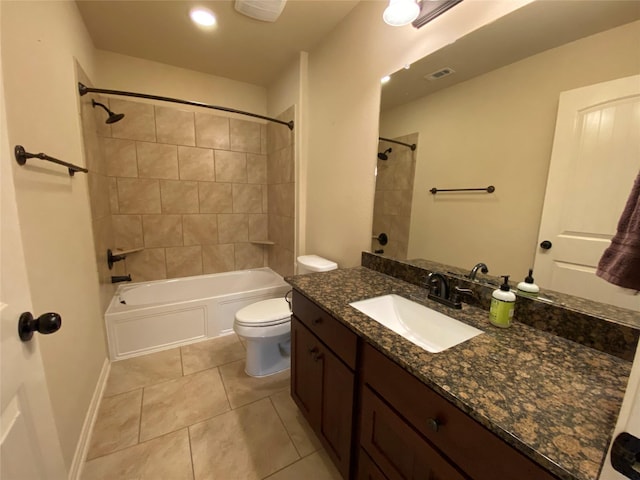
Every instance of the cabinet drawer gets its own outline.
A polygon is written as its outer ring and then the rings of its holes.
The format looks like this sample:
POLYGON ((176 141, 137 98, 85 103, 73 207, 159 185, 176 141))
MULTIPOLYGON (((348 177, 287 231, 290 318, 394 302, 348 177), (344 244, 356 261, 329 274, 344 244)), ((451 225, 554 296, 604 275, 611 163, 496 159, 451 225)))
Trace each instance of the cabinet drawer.
POLYGON ((321 340, 330 347, 339 358, 352 369, 355 369, 356 363, 357 335, 342 324, 332 316, 296 290, 293 290, 293 312, 295 316, 321 340))
POLYGON ((360 443, 385 476, 393 480, 399 479, 416 480, 426 479, 435 480, 468 480, 436 450, 416 432, 381 399, 369 387, 364 387, 362 398, 362 414, 360 443))
POLYGON ((385 356, 367 344, 363 350, 363 381, 372 388, 420 433, 472 478, 476 480, 552 480, 556 478, 482 426, 385 356))
POLYGON ((375 464, 364 450, 365 449, 359 448, 357 480, 388 480, 386 476, 380 471, 376 464, 375 464))

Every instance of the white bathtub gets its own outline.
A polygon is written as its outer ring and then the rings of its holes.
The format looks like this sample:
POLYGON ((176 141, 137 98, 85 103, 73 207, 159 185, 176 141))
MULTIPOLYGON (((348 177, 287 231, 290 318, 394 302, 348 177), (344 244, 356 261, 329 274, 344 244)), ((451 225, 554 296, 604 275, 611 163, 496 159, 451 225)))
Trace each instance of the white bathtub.
POLYGON ((105 313, 106 327, 111 360, 117 360, 165 349, 227 334, 232 331, 235 314, 240 308, 260 300, 284 296, 291 288, 280 275, 269 268, 255 269, 148 282, 120 284, 105 313))

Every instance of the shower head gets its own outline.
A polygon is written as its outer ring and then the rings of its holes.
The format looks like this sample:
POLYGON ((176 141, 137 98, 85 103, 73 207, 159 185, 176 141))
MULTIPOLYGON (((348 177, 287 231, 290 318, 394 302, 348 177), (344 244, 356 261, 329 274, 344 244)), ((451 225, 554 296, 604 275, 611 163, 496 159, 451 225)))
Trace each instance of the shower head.
POLYGON ((94 109, 97 105, 103 108, 109 115, 109 116, 105 122, 105 123, 110 124, 115 123, 122 119, 126 115, 122 114, 116 114, 107 108, 104 104, 97 102, 94 100, 92 100, 92 105, 94 109))
POLYGON ((388 160, 388 154, 392 152, 392 148, 389 148, 383 152, 378 153, 378 159, 383 160, 388 160))

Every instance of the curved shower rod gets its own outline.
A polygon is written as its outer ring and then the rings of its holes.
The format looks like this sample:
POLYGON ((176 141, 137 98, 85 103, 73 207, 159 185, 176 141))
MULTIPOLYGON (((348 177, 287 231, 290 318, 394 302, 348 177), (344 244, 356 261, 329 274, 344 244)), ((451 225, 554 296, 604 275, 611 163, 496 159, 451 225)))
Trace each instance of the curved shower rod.
POLYGON ((410 144, 391 139, 380 137, 379 136, 379 140, 388 142, 402 145, 408 147, 413 151, 415 151, 418 145, 414 144, 410 144))
POLYGON ((131 97, 162 101, 187 105, 219 110, 227 112, 249 116, 277 123, 288 126, 291 131, 294 127, 293 119, 288 122, 273 118, 253 113, 243 111, 226 107, 211 105, 199 102, 177 99, 168 97, 130 92, 114 90, 103 89, 88 87, 78 81, 78 88, 81 97, 89 93, 97 93, 131 97))

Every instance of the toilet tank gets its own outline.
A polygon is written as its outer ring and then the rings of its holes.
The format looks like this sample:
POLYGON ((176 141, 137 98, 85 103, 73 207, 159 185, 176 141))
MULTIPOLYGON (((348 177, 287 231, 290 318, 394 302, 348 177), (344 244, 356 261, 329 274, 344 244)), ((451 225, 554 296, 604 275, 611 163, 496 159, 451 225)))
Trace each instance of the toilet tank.
POLYGON ((304 274, 314 272, 323 272, 333 270, 338 268, 337 263, 316 255, 306 255, 297 257, 298 270, 298 274, 304 274))

